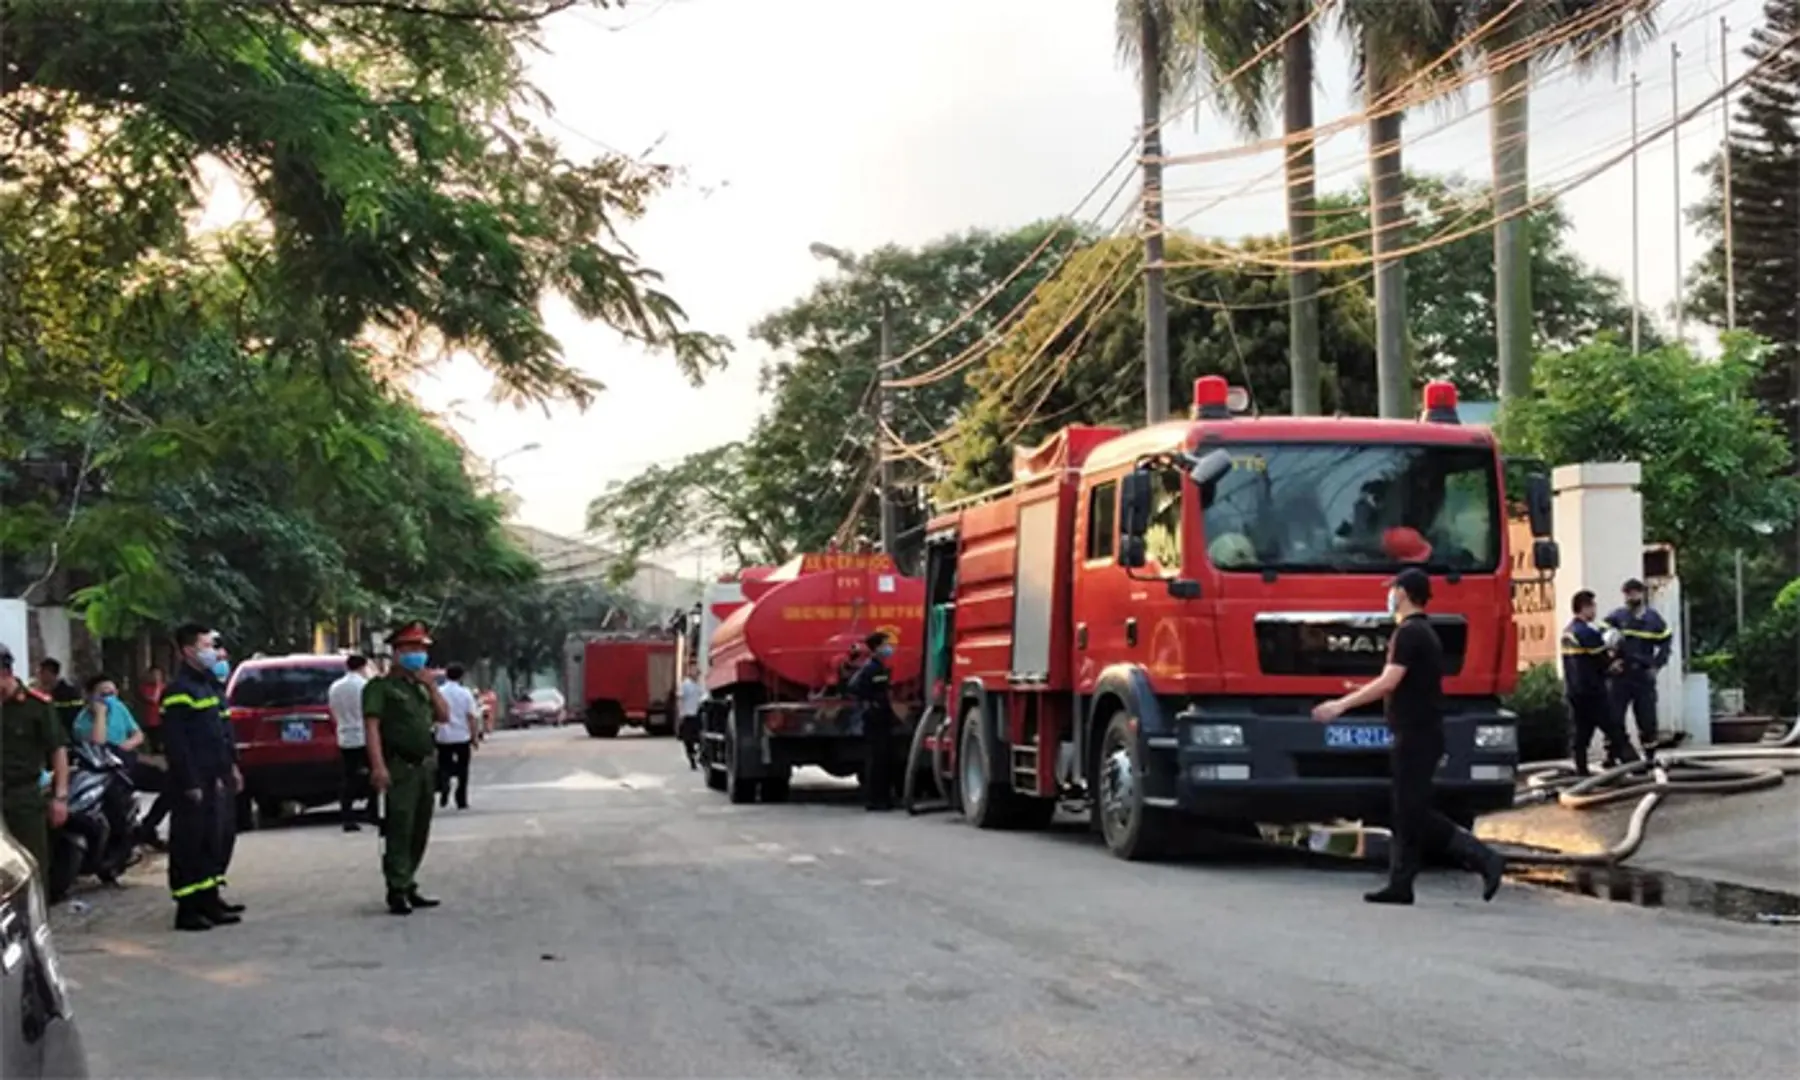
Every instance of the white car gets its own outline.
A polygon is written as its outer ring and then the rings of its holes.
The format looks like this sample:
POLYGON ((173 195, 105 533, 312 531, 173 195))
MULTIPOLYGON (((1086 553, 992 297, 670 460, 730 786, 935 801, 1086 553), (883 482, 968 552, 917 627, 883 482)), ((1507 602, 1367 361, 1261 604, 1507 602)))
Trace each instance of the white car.
POLYGON ((563 695, 555 688, 541 688, 530 691, 528 697, 513 702, 508 711, 509 727, 519 727, 543 724, 560 725, 565 719, 566 704, 563 695))

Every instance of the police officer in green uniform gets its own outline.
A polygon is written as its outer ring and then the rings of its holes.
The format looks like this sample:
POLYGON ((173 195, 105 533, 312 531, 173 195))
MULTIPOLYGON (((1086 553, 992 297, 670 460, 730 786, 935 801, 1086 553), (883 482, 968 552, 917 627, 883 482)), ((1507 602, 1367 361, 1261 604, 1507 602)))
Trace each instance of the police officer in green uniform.
POLYGON ((435 795, 435 725, 447 722, 448 708, 425 672, 431 638, 422 620, 405 624, 390 640, 397 664, 386 674, 369 680, 362 693, 371 783, 384 799, 382 864, 389 912, 406 916, 415 909, 436 907, 440 902, 419 892, 415 876, 427 848, 435 795))
POLYGON ((25 685, 13 673, 14 658, 8 649, 0 644, 0 813, 7 832, 29 851, 43 872, 48 873, 51 828, 60 828, 66 820, 69 768, 64 731, 50 698, 25 685), (47 767, 53 772, 53 784, 48 808, 39 782, 42 771, 47 767))

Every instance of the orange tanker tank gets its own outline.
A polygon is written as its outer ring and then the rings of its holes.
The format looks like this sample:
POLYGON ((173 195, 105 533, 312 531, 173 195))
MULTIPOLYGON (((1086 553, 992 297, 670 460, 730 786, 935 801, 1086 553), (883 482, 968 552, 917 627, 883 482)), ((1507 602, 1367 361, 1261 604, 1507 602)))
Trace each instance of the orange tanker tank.
POLYGON ((896 648, 891 664, 896 687, 918 679, 922 662, 924 582, 900 575, 886 555, 832 553, 803 555, 769 573, 740 578, 745 601, 715 628, 708 653, 707 685, 715 691, 742 684, 760 684, 777 697, 827 690, 839 681, 840 667, 852 648, 874 631, 884 631, 896 648))

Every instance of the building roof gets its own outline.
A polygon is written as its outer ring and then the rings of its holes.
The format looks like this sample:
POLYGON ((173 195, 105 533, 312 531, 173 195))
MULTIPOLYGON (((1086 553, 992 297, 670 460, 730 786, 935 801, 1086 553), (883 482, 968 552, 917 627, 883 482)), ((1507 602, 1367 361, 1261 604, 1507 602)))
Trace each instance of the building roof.
MULTIPOLYGON (((522 524, 508 523, 507 531, 524 552, 538 563, 546 582, 551 584, 602 583, 618 560, 618 554, 590 541, 565 536, 522 524)), ((657 609, 685 608, 699 600, 701 584, 683 578, 664 567, 641 562, 632 577, 619 590, 641 603, 657 609)))

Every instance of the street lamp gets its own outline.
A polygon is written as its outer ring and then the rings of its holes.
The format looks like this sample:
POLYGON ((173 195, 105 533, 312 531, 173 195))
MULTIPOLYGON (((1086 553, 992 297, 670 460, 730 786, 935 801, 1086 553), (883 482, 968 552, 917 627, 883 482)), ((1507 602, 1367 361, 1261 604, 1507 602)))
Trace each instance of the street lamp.
MULTIPOLYGON (((881 548, 890 557, 894 556, 897 530, 896 510, 892 497, 893 484, 892 463, 885 451, 882 425, 886 415, 884 394, 881 385, 890 360, 892 345, 892 325, 891 310, 885 282, 878 282, 880 286, 879 361, 871 396, 876 421, 873 438, 878 474, 877 486, 881 548)), ((853 256, 839 248, 820 242, 813 242, 808 249, 814 257, 835 263, 844 274, 854 276, 860 268, 853 256)))

